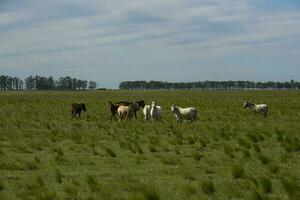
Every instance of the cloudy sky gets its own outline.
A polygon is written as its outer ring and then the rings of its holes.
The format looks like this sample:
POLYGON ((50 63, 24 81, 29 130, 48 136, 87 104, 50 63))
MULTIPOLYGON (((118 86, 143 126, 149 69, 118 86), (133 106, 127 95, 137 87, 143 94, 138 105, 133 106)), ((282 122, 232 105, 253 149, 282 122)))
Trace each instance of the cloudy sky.
POLYGON ((292 79, 300 80, 300 0, 294 0, 119 0, 0 0, 0 74, 16 76, 23 78, 31 74, 59 77, 68 75, 79 78, 98 81, 102 87, 116 88, 121 80, 153 80, 176 81, 223 80, 286 81, 292 79))

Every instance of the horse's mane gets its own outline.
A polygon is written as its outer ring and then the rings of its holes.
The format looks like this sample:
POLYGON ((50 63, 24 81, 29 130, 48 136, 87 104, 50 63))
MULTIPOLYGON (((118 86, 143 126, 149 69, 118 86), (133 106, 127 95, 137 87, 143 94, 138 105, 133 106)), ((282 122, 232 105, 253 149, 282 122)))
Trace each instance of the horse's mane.
POLYGON ((174 104, 172 106, 174 107, 174 111, 179 111, 179 108, 181 107, 179 107, 174 104))
POLYGON ((251 106, 255 106, 255 104, 250 102, 247 102, 247 104, 251 106))

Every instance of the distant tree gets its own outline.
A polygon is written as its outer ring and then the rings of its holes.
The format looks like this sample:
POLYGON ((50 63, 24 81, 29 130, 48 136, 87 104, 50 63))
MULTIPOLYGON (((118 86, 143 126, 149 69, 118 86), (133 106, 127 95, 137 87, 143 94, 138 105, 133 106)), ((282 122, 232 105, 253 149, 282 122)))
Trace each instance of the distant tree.
POLYGON ((82 84, 82 89, 86 90, 88 85, 88 81, 84 80, 83 79, 81 86, 82 84))
POLYGON ((143 90, 147 89, 154 90, 208 90, 243 90, 266 89, 289 89, 291 88, 296 89, 300 89, 300 83, 293 80, 289 82, 262 82, 244 81, 238 80, 240 81, 231 81, 233 80, 225 81, 211 81, 185 82, 178 82, 174 83, 170 82, 154 81, 153 80, 148 82, 144 81, 124 81, 119 84, 119 89, 138 90, 143 90))
POLYGON ((290 81, 290 88, 294 89, 295 87, 295 80, 293 79, 291 80, 290 81))
POLYGON ((25 83, 27 91, 28 90, 36 90, 36 86, 35 79, 33 76, 28 76, 30 77, 25 78, 25 83))
POLYGON ((7 80, 7 76, 1 75, 0 78, 0 86, 1 90, 6 90, 7 81, 5 80, 7 80))
POLYGON ((97 88, 97 83, 96 82, 91 80, 90 82, 89 80, 88 87, 89 89, 93 90, 97 88))
MULTIPOLYGON (((69 76, 64 77, 60 77, 58 80, 54 80, 52 76, 48 77, 46 77, 35 75, 37 76, 30 76, 26 78, 25 77, 25 81, 26 89, 29 90, 78 90, 87 89, 87 85, 89 83, 85 80, 76 79, 69 76)), ((18 79, 19 84, 25 84, 18 79)), ((2 80, 0 76, 0 83, 1 81, 2 80)), ((6 80, 6 84, 7 86, 7 82, 6 80)), ((20 86, 17 87, 20 88, 20 86)))

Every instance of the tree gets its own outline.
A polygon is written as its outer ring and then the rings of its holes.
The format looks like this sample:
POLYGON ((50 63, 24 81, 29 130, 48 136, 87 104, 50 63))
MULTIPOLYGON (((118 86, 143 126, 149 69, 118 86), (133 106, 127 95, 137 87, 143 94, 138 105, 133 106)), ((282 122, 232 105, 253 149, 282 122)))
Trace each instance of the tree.
POLYGON ((96 89, 97 87, 97 83, 96 82, 91 80, 90 82, 89 80, 88 88, 92 90, 96 89))
POLYGON ((25 81, 26 89, 29 90, 36 90, 35 78, 32 76, 30 76, 26 78, 25 81))
POLYGON ((225 81, 211 81, 185 82, 177 82, 175 83, 169 82, 153 81, 153 80, 148 82, 144 81, 124 81, 120 83, 119 87, 120 89, 139 90, 143 90, 147 89, 154 90, 200 90, 198 89, 207 90, 243 90, 266 89, 289 89, 291 88, 296 89, 300 89, 300 83, 293 80, 289 82, 270 82, 272 81, 264 82, 242 81, 241 80, 237 81, 231 81, 233 80, 225 81))

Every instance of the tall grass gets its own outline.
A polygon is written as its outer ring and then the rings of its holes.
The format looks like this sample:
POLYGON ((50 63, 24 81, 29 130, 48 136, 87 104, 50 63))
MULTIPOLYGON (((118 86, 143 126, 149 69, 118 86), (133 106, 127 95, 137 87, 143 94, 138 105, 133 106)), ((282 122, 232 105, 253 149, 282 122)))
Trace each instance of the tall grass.
POLYGON ((204 194, 209 195, 213 195, 215 192, 215 188, 214 183, 210 180, 203 180, 201 183, 201 188, 204 194))
POLYGON ((243 166, 238 165, 234 165, 232 168, 232 174, 233 178, 237 179, 239 178, 243 178, 245 174, 243 166))
POLYGON ((300 128, 300 93, 295 91, 155 91, 97 91, 93 92, 0 92, 0 198, 9 199, 150 199, 279 199, 285 197, 291 199, 299 199, 299 145, 300 137, 297 133, 300 128), (116 102, 122 100, 133 101, 144 99, 148 105, 154 98, 163 109, 163 123, 144 122, 142 112, 138 111, 138 118, 124 123, 109 119, 106 101, 116 102), (169 107, 174 103, 183 107, 192 106, 198 108, 199 118, 195 123, 184 122, 178 125, 169 107), (266 120, 263 116, 255 116, 241 107, 245 100, 270 104, 270 114, 266 120), (88 110, 80 119, 71 118, 70 105, 74 102, 85 102, 88 110))

